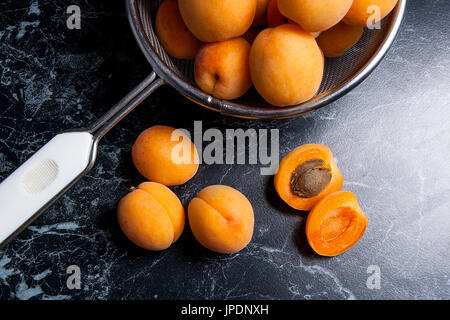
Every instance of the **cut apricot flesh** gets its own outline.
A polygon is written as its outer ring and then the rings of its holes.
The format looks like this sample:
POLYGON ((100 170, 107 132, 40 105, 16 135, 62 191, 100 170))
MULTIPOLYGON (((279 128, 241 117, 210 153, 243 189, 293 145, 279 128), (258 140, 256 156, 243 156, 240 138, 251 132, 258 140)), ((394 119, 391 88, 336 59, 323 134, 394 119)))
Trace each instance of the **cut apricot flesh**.
POLYGON ((356 244, 362 238, 367 226, 368 220, 358 204, 357 198, 353 193, 345 191, 338 191, 327 196, 318 202, 308 216, 306 224, 306 235, 310 245, 317 254, 324 256, 336 256, 348 250, 356 244))

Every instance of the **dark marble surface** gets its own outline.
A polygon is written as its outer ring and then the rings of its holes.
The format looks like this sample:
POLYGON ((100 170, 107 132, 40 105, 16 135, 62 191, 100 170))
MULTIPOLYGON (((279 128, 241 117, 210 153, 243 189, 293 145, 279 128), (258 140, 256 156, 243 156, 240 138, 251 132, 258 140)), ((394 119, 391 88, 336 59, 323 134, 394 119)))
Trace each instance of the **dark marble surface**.
MULTIPOLYGON (((100 146, 97 164, 91 172, 0 253, 0 299, 7 299, 214 299, 254 298, 287 299, 450 299, 450 293, 450 78, 450 39, 446 25, 450 19, 450 2, 446 0, 409 0, 405 22, 399 36, 385 60, 363 84, 342 99, 314 113, 291 120, 257 122, 227 118, 201 108, 185 99, 170 88, 161 88, 104 138, 100 146), (251 244, 240 253, 228 256, 216 255, 202 248, 194 239, 188 226, 179 241, 168 250, 158 253, 146 252, 131 245, 121 233, 116 220, 115 210, 117 203, 130 187, 144 181, 133 168, 130 158, 131 144, 141 131, 155 124, 164 124, 192 130, 194 120, 203 120, 204 128, 280 128, 280 155, 303 143, 324 143, 332 149, 345 178, 344 188, 357 194, 362 207, 369 219, 368 229, 362 240, 348 252, 335 258, 318 257, 309 247, 304 236, 305 213, 294 212, 280 201, 274 190, 272 177, 260 176, 258 165, 230 165, 202 166, 196 177, 185 185, 173 189, 185 205, 204 186, 221 183, 235 187, 248 196, 255 209, 255 232, 251 244), (82 289, 70 291, 66 286, 66 267, 78 264, 82 273, 82 289), (369 290, 366 285, 370 264, 381 268, 381 290, 369 290)), ((150 68, 137 47, 129 29, 122 1, 7 0, 0 3, 0 179, 4 178, 57 133, 63 130, 87 125, 100 116, 150 72, 150 68), (82 8, 82 31, 66 29, 66 7, 76 3, 82 8)))

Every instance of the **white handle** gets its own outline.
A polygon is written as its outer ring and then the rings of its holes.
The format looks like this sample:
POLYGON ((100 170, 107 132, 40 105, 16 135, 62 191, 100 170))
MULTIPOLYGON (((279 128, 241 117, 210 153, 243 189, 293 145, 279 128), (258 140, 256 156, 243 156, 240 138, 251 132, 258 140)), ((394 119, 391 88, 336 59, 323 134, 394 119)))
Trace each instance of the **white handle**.
POLYGON ((89 164, 94 140, 93 136, 87 132, 67 132, 56 136, 0 184, 0 245, 18 230, 22 228, 44 207, 86 170, 89 164))

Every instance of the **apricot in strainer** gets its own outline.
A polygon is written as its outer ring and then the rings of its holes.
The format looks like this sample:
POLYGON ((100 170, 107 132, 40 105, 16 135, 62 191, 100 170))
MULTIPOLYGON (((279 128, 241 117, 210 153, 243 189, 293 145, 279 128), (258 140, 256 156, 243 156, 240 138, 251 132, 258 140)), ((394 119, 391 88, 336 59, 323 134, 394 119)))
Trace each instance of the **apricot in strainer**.
POLYGON ((158 10, 155 23, 156 31, 159 41, 168 54, 179 59, 194 59, 202 44, 203 43, 193 35, 186 26, 182 18, 178 8, 177 0, 164 0, 158 10))

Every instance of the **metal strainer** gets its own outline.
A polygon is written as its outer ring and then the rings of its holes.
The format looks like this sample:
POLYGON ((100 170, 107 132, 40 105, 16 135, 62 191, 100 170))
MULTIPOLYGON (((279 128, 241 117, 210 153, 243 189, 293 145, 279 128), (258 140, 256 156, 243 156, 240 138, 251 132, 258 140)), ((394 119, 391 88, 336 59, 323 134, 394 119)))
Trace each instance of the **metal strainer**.
POLYGON ((161 0, 126 0, 127 11, 131 27, 140 47, 153 68, 153 72, 132 91, 96 122, 87 128, 68 131, 56 136, 0 184, 0 248, 25 228, 66 191, 92 168, 95 162, 98 144, 102 137, 160 86, 168 83, 185 96, 201 105, 224 114, 238 117, 260 119, 272 119, 293 117, 319 108, 335 100, 353 88, 369 75, 382 59, 391 45, 399 29, 404 14, 406 0, 400 0, 392 14, 383 21, 381 30, 367 30, 359 43, 342 57, 335 59, 327 59, 324 79, 318 95, 306 103, 285 108, 272 107, 263 101, 255 91, 251 91, 239 100, 231 102, 217 99, 204 93, 197 88, 193 80, 193 62, 173 59, 166 54, 155 35, 153 23, 161 0))
POLYGON ((326 105, 342 96, 359 84, 372 72, 381 61, 392 44, 401 24, 405 9, 406 0, 400 0, 397 6, 391 14, 382 21, 381 29, 365 30, 363 37, 357 44, 340 58, 326 59, 324 78, 317 96, 307 102, 295 106, 280 108, 268 105, 253 89, 243 97, 235 101, 226 101, 215 98, 199 90, 193 80, 193 63, 190 61, 174 59, 167 54, 161 46, 155 32, 154 23, 157 11, 162 0, 126 0, 127 8, 130 23, 134 33, 143 52, 157 74, 168 84, 172 86, 184 95, 201 105, 227 115, 247 118, 264 119, 272 119, 294 117, 311 111, 326 105))

